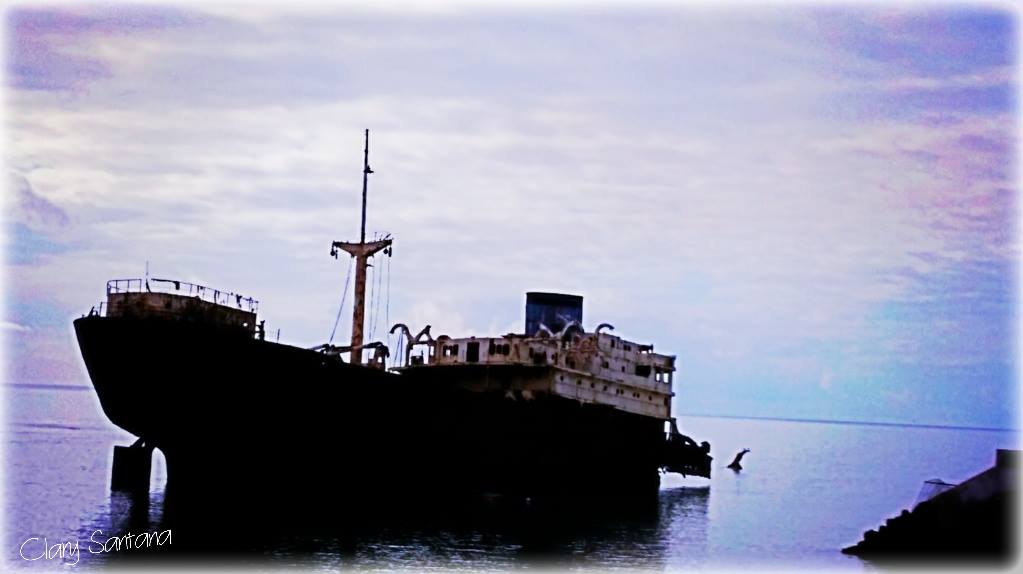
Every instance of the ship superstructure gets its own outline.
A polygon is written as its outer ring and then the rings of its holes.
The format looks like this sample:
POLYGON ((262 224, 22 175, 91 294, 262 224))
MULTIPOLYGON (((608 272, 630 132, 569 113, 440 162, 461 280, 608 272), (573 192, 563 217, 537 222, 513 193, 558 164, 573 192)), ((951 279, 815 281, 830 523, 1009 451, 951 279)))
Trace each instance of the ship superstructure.
POLYGON ((502 371, 514 372, 501 380, 512 392, 528 397, 544 393, 589 404, 606 405, 622 411, 664 420, 670 420, 672 385, 675 357, 653 353, 653 346, 631 342, 605 332, 585 333, 573 323, 574 331, 553 333, 544 332, 534 337, 517 334, 486 338, 440 338, 433 342, 427 360, 423 355, 411 357, 407 364, 394 370, 410 378, 425 370, 463 380, 462 389, 483 392, 495 384, 494 376, 502 371), (459 375, 459 370, 474 369, 484 371, 489 377, 470 378, 459 375))

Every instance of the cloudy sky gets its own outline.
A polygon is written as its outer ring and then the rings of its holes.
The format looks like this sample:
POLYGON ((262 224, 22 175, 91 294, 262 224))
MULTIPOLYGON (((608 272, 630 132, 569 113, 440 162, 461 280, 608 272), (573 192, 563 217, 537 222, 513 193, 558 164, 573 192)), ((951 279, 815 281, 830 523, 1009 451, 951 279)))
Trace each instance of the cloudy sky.
MULTIPOLYGON (((271 335, 308 347, 329 338, 349 263, 328 257, 330 241, 357 239, 363 129, 371 129, 370 231, 393 233, 394 258, 379 262, 377 338, 396 320, 455 336, 499 334, 522 329, 525 290, 554 290, 585 295, 585 325, 612 322, 617 333, 678 356, 676 411, 695 413, 1015 427, 1017 383, 1017 16, 999 5, 738 4, 727 7, 605 4, 515 8, 511 5, 361 8, 339 5, 226 4, 218 7, 172 3, 121 8, 102 5, 15 7, 5 11, 4 126, 7 174, 4 212, 7 382, 87 384, 69 322, 103 299, 105 280, 144 274, 198 282, 256 297, 271 335)), ((348 338, 350 309, 338 330, 348 338)))

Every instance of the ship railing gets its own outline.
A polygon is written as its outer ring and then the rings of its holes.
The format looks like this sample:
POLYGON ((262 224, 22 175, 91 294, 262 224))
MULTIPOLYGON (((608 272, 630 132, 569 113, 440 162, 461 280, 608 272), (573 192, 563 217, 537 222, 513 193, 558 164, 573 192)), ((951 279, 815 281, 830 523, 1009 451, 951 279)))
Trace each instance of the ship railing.
POLYGON ((133 278, 131 279, 114 279, 107 282, 107 295, 121 293, 133 293, 150 292, 176 294, 197 297, 204 301, 228 307, 233 307, 254 313, 258 312, 258 300, 231 292, 183 281, 157 278, 143 279, 133 278))
POLYGON ((89 317, 98 316, 106 316, 107 305, 105 301, 101 301, 96 305, 91 308, 88 314, 89 317))

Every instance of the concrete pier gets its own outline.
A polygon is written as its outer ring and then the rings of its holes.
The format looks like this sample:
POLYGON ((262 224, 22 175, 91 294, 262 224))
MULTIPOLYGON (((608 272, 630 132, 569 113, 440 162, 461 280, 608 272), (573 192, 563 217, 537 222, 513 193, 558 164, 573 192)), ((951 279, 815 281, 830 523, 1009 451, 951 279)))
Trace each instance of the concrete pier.
POLYGON ((871 560, 917 559, 959 557, 970 560, 984 560, 1005 561, 1018 558, 1018 549, 1015 544, 1016 520, 1014 513, 1017 497, 1019 451, 998 449, 993 467, 916 505, 912 510, 903 510, 900 515, 889 519, 876 530, 867 531, 860 542, 841 551, 871 560))

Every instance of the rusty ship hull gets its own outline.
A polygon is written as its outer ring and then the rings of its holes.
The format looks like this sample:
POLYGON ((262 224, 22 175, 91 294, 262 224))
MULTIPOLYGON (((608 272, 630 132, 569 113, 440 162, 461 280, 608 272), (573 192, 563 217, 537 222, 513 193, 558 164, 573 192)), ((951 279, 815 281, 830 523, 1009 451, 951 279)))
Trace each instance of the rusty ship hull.
MULTIPOLYGON (((663 421, 552 395, 523 396, 507 383, 522 376, 523 367, 471 368, 413 377, 344 362, 318 352, 258 339, 245 332, 221 326, 163 318, 85 316, 73 322, 82 355, 105 414, 113 423, 165 454, 168 471, 167 494, 197 504, 260 500, 263 506, 307 510, 333 502, 378 504, 421 497, 503 494, 537 498, 584 497, 598 491, 602 497, 632 497, 656 495, 663 458, 663 421)), ((542 374, 549 366, 524 368, 530 376, 542 374)))

